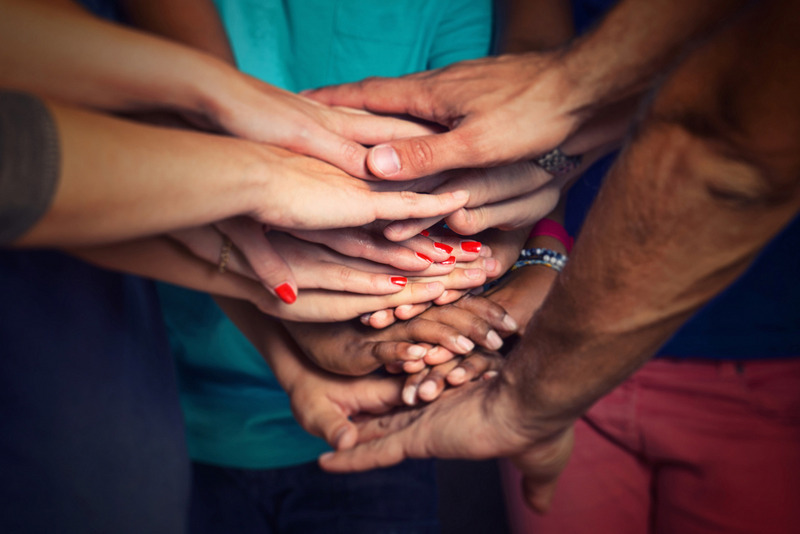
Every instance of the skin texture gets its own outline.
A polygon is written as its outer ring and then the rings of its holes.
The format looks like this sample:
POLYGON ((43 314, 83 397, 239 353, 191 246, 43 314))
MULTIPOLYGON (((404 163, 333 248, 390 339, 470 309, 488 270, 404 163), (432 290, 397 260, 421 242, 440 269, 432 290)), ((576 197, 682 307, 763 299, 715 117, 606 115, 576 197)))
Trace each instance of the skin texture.
POLYGON ((497 378, 446 391, 437 402, 361 422, 358 446, 324 456, 320 461, 326 469, 341 471, 389 465, 405 457, 511 457, 522 471, 524 496, 535 510, 545 511, 571 450, 571 423, 597 399, 634 371, 697 309, 738 277, 761 249, 800 209, 800 108, 794 95, 799 91, 797 6, 787 2, 767 2, 758 5, 688 58, 660 90, 638 132, 609 174, 564 272, 557 279, 497 378))
POLYGON ((360 108, 382 113, 407 114, 440 124, 446 128, 446 132, 379 144, 371 149, 367 162, 374 175, 387 179, 415 178, 454 168, 492 166, 534 157, 546 153, 579 133, 582 126, 604 108, 651 87, 655 77, 671 65, 694 39, 705 35, 744 3, 736 0, 716 0, 704 3, 698 10, 690 0, 645 2, 622 0, 596 31, 563 50, 508 55, 460 63, 446 68, 407 76, 397 80, 374 78, 351 84, 317 90, 307 94, 321 102, 360 108), (525 128, 530 120, 536 120, 537 128, 525 128))

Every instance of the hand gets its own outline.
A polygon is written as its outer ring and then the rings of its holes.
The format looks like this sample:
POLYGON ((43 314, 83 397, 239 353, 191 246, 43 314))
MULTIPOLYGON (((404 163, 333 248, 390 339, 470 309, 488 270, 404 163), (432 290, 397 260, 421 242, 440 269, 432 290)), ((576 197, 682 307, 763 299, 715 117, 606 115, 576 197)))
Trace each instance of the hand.
POLYGON ((359 227, 327 230, 290 230, 289 233, 301 239, 323 244, 347 256, 366 259, 380 264, 389 265, 405 271, 423 271, 434 265, 442 267, 436 274, 444 274, 454 268, 453 263, 442 265, 452 256, 457 261, 472 261, 478 257, 480 249, 476 247, 462 246, 462 240, 454 237, 441 238, 429 238, 417 233, 401 241, 393 242, 382 235, 383 229, 388 223, 381 221, 359 227))
MULTIPOLYGON (((438 398, 447 386, 459 386, 481 377, 489 378, 497 375, 496 371, 502 361, 502 357, 496 353, 490 353, 476 350, 465 356, 458 356, 438 365, 427 366, 406 378, 402 393, 403 402, 409 406, 415 406, 418 400, 430 402, 438 398)), ((447 349, 440 348, 441 352, 447 349)))
POLYGON ((365 419, 357 423, 357 444, 354 448, 341 447, 320 457, 320 465, 326 470, 334 472, 359 471, 396 464, 407 458, 426 458, 430 457, 476 459, 510 456, 523 474, 524 492, 529 504, 539 511, 547 511, 557 478, 565 466, 571 451, 571 421, 549 420, 532 412, 531 407, 520 407, 500 376, 492 379, 475 381, 447 391, 435 402, 365 419))
POLYGON ((357 83, 321 89, 304 93, 321 102, 363 109, 381 113, 406 114, 446 126, 448 132, 386 142, 370 149, 367 162, 371 171, 380 178, 398 180, 416 178, 455 168, 492 166, 536 157, 560 145, 586 120, 588 104, 579 90, 580 85, 567 76, 556 53, 529 53, 467 61, 429 72, 414 74, 398 79, 371 78, 357 83))
POLYGON ((365 164, 367 153, 366 145, 371 145, 391 139, 432 133, 431 128, 415 122, 388 117, 380 117, 358 110, 328 107, 301 96, 288 92, 238 72, 231 76, 225 98, 219 107, 211 110, 210 120, 222 130, 246 139, 276 145, 301 154, 312 156, 336 166, 352 176, 366 179, 370 176, 365 164))
POLYGON ((295 352, 293 365, 297 366, 298 370, 291 381, 282 384, 290 399, 291 408, 296 420, 308 432, 324 439, 334 448, 354 446, 357 435, 357 431, 351 417, 365 413, 383 413, 400 404, 400 394, 401 382, 399 377, 383 377, 372 375, 358 378, 348 377, 331 373, 311 364, 302 354, 295 352))
POLYGON ((378 182, 368 182, 355 178, 328 164, 306 156, 302 156, 271 146, 250 144, 250 148, 258 153, 260 163, 249 168, 253 194, 245 198, 250 208, 245 214, 273 228, 313 230, 319 229, 357 227, 380 219, 389 220, 399 220, 414 217, 430 217, 452 213, 465 205, 469 196, 467 191, 459 191, 437 195, 427 195, 404 191, 382 191, 378 182))
MULTIPOLYGON (((383 365, 395 365, 401 367, 407 362, 421 361, 426 358, 430 347, 436 345, 440 346, 451 354, 466 354, 472 351, 477 344, 493 351, 502 346, 501 332, 505 336, 515 331, 517 325, 502 308, 481 297, 468 297, 446 312, 432 308, 428 314, 400 323, 379 331, 366 328, 354 322, 331 324, 309 324, 286 322, 285 326, 305 353, 316 365, 338 374, 361 375, 371 372, 383 365)), ((444 354, 440 354, 430 362, 442 363, 444 354)))
MULTIPOLYGON (((429 190, 434 193, 462 190, 470 191, 470 198, 465 207, 442 218, 451 230, 460 235, 474 235, 490 228, 508 230, 529 227, 552 211, 559 201, 563 188, 585 169, 585 164, 568 175, 554 177, 533 162, 524 161, 499 167, 450 171, 444 174, 447 180, 429 190)), ((393 241, 404 240, 435 224, 441 217, 425 219, 415 219, 392 222, 384 230, 385 237, 393 241)), ((420 179, 424 185, 427 179, 420 179)))
POLYGON ((288 284, 293 291, 290 295, 295 298, 297 289, 323 289, 363 294, 384 295, 399 292, 408 283, 408 278, 398 271, 375 264, 341 255, 326 247, 295 238, 282 232, 274 231, 265 236, 262 225, 244 217, 210 226, 200 227, 173 232, 170 236, 188 248, 191 252, 213 265, 217 265, 221 248, 224 243, 224 232, 236 246, 230 248, 226 270, 260 282, 287 303, 292 304, 284 299, 285 290, 276 292, 275 288, 288 284))

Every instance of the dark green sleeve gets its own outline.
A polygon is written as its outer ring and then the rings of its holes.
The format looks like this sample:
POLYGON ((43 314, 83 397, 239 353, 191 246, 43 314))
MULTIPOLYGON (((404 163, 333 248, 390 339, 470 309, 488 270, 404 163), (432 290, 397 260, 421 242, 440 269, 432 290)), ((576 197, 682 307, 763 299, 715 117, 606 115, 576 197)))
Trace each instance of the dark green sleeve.
POLYGON ((47 211, 54 197, 59 176, 60 161, 58 135, 54 121, 49 111, 41 100, 31 95, 8 91, 0 91, 0 246, 12 242, 28 231, 47 211))

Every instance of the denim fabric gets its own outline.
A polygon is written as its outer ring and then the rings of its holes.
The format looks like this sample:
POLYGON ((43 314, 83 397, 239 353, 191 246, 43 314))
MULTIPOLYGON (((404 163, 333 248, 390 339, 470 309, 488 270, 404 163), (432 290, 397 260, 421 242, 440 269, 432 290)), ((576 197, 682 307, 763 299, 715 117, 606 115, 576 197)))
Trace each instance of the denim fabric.
POLYGON ((193 487, 189 534, 317 534, 431 534, 439 532, 434 462, 430 460, 410 460, 396 466, 362 473, 332 474, 322 471, 315 462, 271 470, 248 470, 219 467, 197 463, 193 465, 193 487))

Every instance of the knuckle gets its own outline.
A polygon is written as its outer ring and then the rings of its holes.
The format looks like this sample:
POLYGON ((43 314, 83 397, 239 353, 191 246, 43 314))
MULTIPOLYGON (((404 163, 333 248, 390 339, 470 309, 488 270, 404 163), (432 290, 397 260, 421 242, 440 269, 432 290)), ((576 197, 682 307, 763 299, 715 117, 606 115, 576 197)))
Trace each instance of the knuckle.
POLYGON ((429 142, 423 138, 415 138, 408 141, 406 148, 406 161, 414 171, 420 172, 429 169, 433 165, 435 157, 434 151, 429 142))

